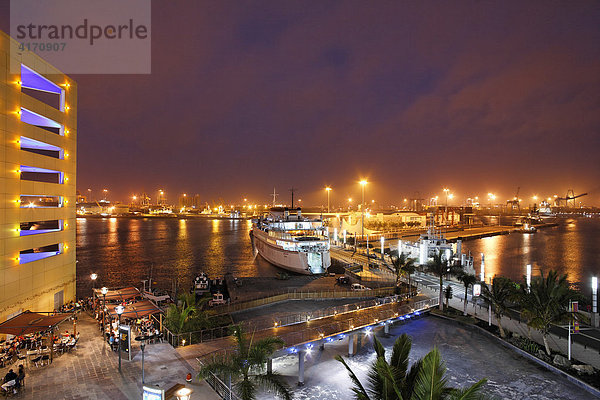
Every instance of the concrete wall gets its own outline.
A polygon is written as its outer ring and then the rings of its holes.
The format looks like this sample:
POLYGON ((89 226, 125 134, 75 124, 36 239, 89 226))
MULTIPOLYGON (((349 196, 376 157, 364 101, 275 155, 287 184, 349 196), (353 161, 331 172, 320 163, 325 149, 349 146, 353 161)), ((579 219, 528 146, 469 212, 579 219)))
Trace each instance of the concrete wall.
POLYGON ((0 321, 4 321, 11 314, 24 310, 39 311, 53 311, 55 294, 63 291, 64 303, 75 298, 75 254, 76 156, 77 120, 77 88, 74 81, 31 52, 19 50, 16 42, 0 31, 0 155, 0 321), (21 92, 20 64, 25 65, 65 90, 65 103, 70 109, 60 110, 21 92), (44 168, 64 172, 64 184, 44 183, 21 180, 20 165, 44 168), (21 106, 64 125, 64 136, 22 122, 19 113, 21 106), (20 136, 44 142, 64 149, 65 157, 60 159, 20 150, 20 136), (53 220, 64 220, 63 231, 21 236, 19 230, 21 222, 53 220), (20 195, 40 195, 63 196, 63 206, 55 208, 21 208, 20 195), (43 259, 21 264, 20 251, 59 243, 63 253, 43 259))

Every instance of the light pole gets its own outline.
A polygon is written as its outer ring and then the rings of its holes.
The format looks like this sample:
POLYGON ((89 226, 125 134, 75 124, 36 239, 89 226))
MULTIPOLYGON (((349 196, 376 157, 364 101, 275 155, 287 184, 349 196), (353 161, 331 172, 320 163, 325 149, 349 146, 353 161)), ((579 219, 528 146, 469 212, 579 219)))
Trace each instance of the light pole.
POLYGON ((362 199, 361 206, 361 215, 362 213, 361 219, 362 217, 361 226, 361 234, 363 241, 364 239, 364 215, 365 199, 364 201, 365 195, 365 186, 366 186, 368 182, 366 180, 362 180, 359 182, 361 186, 362 199))
POLYGON ((91 280, 92 280, 93 288, 94 290, 95 288, 95 282, 98 276, 96 273, 92 273, 90 276, 91 280))
POLYGON ((118 316, 118 339, 119 337, 118 345, 119 349, 118 353, 119 359, 119 371, 121 374, 121 351, 122 345, 121 341, 122 339, 120 329, 121 316, 124 312, 124 308, 121 304, 114 308, 118 316))
POLYGON ((147 335, 140 335, 142 336, 138 336, 134 339, 137 341, 141 341, 140 346, 142 354, 142 381, 143 385, 145 383, 144 362, 144 352, 146 343, 146 339, 147 340, 153 337, 153 335, 145 336, 147 335))
POLYGON ((106 343, 106 339, 105 334, 106 336, 105 323, 106 317, 105 313, 106 311, 106 303, 105 298, 106 300, 106 295, 108 292, 108 288, 106 287, 101 287, 101 292, 103 296, 103 300, 102 319, 102 332, 103 342, 106 343))
POLYGON ((598 303, 598 294, 597 296, 598 288, 598 278, 594 276, 593 278, 592 276, 592 312, 591 316, 592 316, 591 320, 593 327, 598 328, 599 324, 598 303))
POLYGON ((331 187, 327 187, 325 188, 327 195, 327 211, 329 214, 330 210, 330 192, 332 189, 331 187))
POLYGON ((448 198, 449 190, 451 189, 445 188, 444 187, 443 191, 445 194, 445 199, 446 197, 445 204, 445 212, 444 219, 447 225, 447 221, 448 205, 448 198))

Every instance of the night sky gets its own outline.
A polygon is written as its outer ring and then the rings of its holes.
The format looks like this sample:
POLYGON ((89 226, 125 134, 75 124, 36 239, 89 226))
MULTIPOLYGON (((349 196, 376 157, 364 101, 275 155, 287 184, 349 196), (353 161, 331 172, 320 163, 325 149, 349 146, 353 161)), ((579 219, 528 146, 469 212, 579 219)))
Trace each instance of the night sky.
MULTIPOLYGON (((78 190, 109 188, 112 198, 122 200, 145 189, 153 198, 158 188, 164 188, 173 202, 180 192, 199 193, 207 200, 268 202, 274 186, 287 197, 287 188, 296 187, 304 204, 323 204, 326 198, 323 186, 332 185, 332 203, 345 202, 348 196, 359 198, 358 178, 368 178, 367 197, 383 204, 400 203, 403 197, 442 195, 441 187, 450 187, 459 203, 466 197, 496 192, 502 202, 521 187, 521 196, 564 194, 571 187, 577 192, 592 191, 584 202, 600 204, 600 2, 517 1, 513 2, 301 1, 156 1, 152 3, 152 75, 73 75, 79 86, 78 190)), ((9 32, 8 9, 4 1, 1 7, 2 30, 9 32)))

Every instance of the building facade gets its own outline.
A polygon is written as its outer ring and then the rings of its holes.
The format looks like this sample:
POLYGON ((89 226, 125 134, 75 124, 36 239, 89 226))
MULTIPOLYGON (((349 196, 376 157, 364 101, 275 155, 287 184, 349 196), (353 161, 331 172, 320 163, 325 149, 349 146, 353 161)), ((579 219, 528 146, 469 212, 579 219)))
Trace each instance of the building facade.
POLYGON ((45 312, 54 310, 75 297, 76 261, 75 257, 76 155, 77 121, 77 90, 75 82, 32 52, 19 49, 19 43, 0 32, 0 153, 0 321, 26 310, 45 312))

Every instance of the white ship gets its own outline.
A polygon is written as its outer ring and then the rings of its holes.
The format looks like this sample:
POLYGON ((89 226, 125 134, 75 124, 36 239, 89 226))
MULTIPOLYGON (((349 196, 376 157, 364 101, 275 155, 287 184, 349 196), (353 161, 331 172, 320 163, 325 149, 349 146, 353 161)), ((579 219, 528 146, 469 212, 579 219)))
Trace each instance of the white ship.
POLYGON ((293 272, 307 275, 324 273, 331 264, 329 239, 327 229, 323 225, 323 220, 303 218, 300 207, 296 209, 294 214, 290 214, 290 209, 278 207, 272 209, 267 217, 255 220, 250 233, 254 250, 271 263, 279 267, 293 272))

